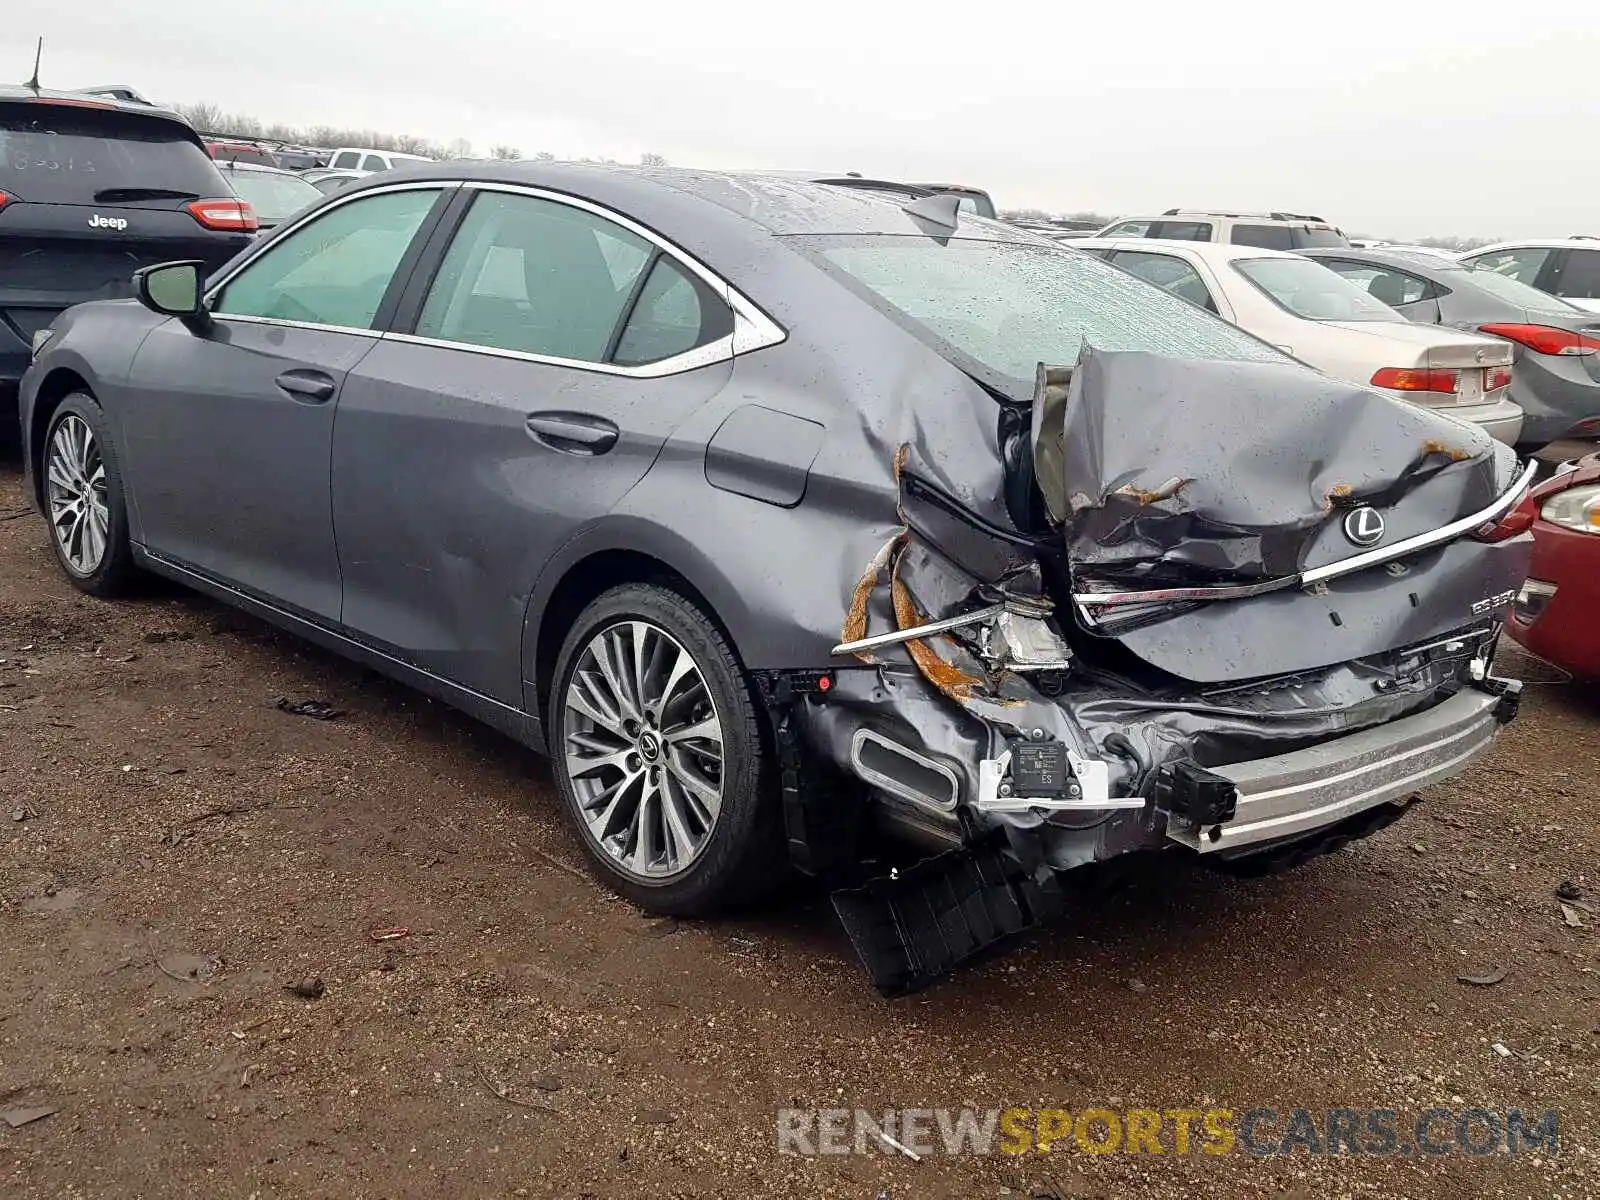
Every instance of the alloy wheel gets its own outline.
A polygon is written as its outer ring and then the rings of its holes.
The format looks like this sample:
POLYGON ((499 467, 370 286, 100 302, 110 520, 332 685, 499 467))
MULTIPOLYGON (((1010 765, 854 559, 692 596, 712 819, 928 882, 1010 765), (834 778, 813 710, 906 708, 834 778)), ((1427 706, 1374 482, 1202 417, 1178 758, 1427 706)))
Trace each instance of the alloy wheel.
POLYGON ((94 433, 83 419, 71 413, 58 422, 51 439, 46 464, 47 498, 51 530, 67 566, 74 574, 85 577, 93 574, 100 566, 108 547, 110 526, 105 467, 94 433))
POLYGON ((682 874, 706 848, 722 808, 724 734, 718 710, 701 670, 679 642, 655 624, 637 619, 615 623, 599 631, 585 646, 569 674, 562 702, 564 761, 586 833, 620 869, 642 880, 659 881, 682 874))

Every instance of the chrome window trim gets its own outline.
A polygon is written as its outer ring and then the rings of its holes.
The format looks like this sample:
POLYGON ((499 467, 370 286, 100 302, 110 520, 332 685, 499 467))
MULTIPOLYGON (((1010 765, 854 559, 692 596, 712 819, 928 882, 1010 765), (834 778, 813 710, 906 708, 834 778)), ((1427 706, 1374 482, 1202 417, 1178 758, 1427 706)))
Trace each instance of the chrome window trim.
POLYGON ((631 378, 658 378, 732 359, 739 352, 736 348, 739 317, 735 314, 736 328, 735 333, 687 352, 648 364, 629 366, 563 358, 423 336, 390 332, 379 335, 381 341, 432 347, 505 359, 631 378))
MULTIPOLYGON (((464 188, 524 195, 576 208, 603 218, 648 242, 698 278, 727 303, 735 318, 732 334, 667 359, 634 366, 574 360, 419 335, 224 313, 213 313, 215 319, 363 335, 380 340, 438 347, 501 358, 631 378, 659 378, 711 365, 784 342, 788 333, 757 305, 690 254, 647 227, 614 210, 582 198, 536 186, 493 181, 455 180, 424 180, 395 183, 340 196, 276 230, 267 247, 339 207, 368 197, 402 191, 464 188)), ((238 261, 204 293, 208 307, 229 282, 265 252, 265 248, 238 261)))
POLYGON ((213 314, 212 320, 219 323, 238 323, 342 334, 366 338, 375 341, 380 340, 382 336, 379 331, 364 327, 355 327, 296 321, 242 314, 213 314))
POLYGON ((1248 584, 1124 591, 1074 593, 1073 599, 1085 623, 1092 626, 1097 623, 1097 610, 1134 605, 1247 598, 1296 586, 1309 587, 1450 542, 1461 536, 1493 525, 1524 498, 1535 478, 1539 464, 1531 460, 1511 487, 1486 508, 1433 530, 1292 575, 1248 584))

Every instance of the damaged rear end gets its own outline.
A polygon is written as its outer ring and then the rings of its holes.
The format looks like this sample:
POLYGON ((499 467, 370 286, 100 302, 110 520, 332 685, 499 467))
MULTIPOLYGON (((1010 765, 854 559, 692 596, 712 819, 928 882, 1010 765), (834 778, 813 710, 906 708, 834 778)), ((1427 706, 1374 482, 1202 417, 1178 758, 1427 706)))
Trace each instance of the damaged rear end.
POLYGON ((950 479, 938 455, 908 443, 893 458, 901 526, 863 567, 835 652, 840 662, 825 699, 795 709, 795 725, 808 750, 866 783, 886 825, 936 852, 917 866, 836 896, 836 907, 880 991, 906 992, 1021 935, 1060 909, 1060 873, 1134 851, 1166 849, 1246 872, 1279 869, 1377 830, 1403 813, 1416 792, 1467 768, 1515 711, 1519 685, 1490 675, 1501 618, 1526 573, 1531 543, 1510 515, 1532 479, 1508 450, 1464 423, 1320 377, 1292 363, 1179 360, 1145 352, 1085 352, 1075 367, 1040 367, 1030 405, 998 398, 993 475, 950 479))

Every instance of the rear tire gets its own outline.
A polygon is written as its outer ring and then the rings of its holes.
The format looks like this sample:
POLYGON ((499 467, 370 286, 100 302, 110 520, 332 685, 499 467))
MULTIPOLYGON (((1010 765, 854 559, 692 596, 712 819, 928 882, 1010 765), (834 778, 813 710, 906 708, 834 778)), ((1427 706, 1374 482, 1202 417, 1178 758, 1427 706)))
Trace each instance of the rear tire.
POLYGON ((676 592, 654 584, 627 584, 608 590, 583 610, 567 633, 556 666, 546 729, 558 788, 596 874, 609 886, 652 913, 697 916, 751 899, 783 880, 785 847, 774 779, 757 711, 741 667, 720 631, 696 606, 676 592))
POLYGON ((52 547, 64 572, 75 587, 93 596, 108 597, 126 592, 137 574, 129 541, 125 496, 119 462, 102 409, 90 394, 79 392, 68 395, 52 415, 38 467, 52 547))

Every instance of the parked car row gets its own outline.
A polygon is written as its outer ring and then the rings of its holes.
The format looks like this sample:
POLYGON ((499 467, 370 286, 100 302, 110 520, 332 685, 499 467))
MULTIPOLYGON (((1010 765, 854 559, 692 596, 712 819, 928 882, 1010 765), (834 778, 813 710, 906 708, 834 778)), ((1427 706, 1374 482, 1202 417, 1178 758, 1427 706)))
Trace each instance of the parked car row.
POLYGON ((1456 418, 1475 423, 1499 441, 1515 445, 1523 427, 1523 411, 1511 398, 1513 348, 1508 342, 1479 334, 1413 324, 1363 289, 1323 266, 1297 254, 1226 243, 1097 238, 1071 243, 1217 314, 1335 379, 1378 389, 1399 399, 1447 411, 1456 418))
MULTIPOLYGON (((1234 240, 1244 227, 1240 214, 1210 214, 1204 224, 1173 209, 1167 219, 1120 223, 1109 228, 1139 228, 1160 236, 1098 237, 1073 243, 1199 304, 1338 378, 1379 387, 1484 426, 1495 438, 1534 450, 1556 440, 1600 436, 1600 319, 1573 300, 1533 286, 1527 279, 1570 292, 1600 291, 1600 243, 1581 239, 1519 247, 1489 247, 1458 258, 1423 249, 1357 248, 1340 238, 1299 247, 1292 253, 1270 250, 1234 240), (1589 287, 1589 256, 1598 273, 1589 287)), ((1279 212, 1280 228, 1293 233, 1300 218, 1279 212)))

